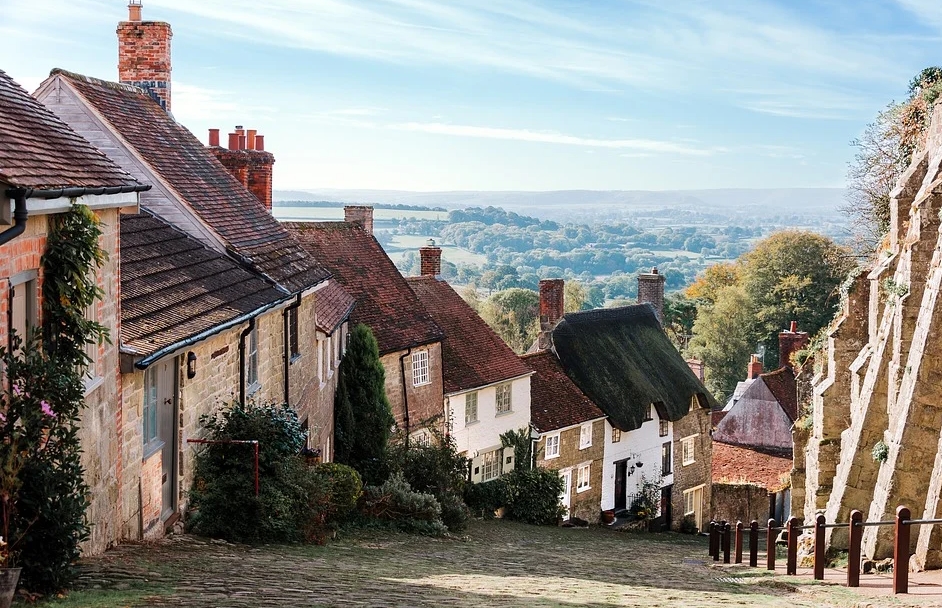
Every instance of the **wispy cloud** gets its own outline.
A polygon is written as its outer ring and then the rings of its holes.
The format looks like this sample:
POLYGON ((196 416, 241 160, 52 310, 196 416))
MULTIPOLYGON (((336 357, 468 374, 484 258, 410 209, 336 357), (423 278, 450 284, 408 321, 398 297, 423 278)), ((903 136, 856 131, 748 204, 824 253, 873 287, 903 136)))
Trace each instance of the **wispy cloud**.
POLYGON ((629 149, 643 151, 650 153, 665 153, 698 156, 707 156, 725 151, 722 147, 698 147, 678 142, 647 139, 605 139, 575 136, 556 132, 547 132, 518 129, 436 123, 422 123, 410 122, 392 125, 388 127, 397 130, 419 132, 441 135, 516 141, 610 149, 629 149))

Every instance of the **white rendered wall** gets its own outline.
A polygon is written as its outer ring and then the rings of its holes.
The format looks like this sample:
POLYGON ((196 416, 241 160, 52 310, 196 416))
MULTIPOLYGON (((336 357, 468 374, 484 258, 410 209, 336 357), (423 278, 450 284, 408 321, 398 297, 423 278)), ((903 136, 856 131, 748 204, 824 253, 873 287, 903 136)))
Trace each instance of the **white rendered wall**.
POLYGON ((478 420, 465 425, 465 405, 466 397, 471 391, 446 396, 446 412, 457 451, 472 459, 480 453, 501 447, 500 435, 509 430, 516 430, 529 427, 530 417, 530 375, 512 380, 511 412, 497 414, 496 409, 496 384, 478 390, 478 420))
MULTIPOLYGON (((659 420, 656 411, 652 420, 645 421, 639 429, 622 433, 620 442, 612 443, 612 427, 607 418, 605 422, 605 449, 603 463, 602 490, 602 510, 614 509, 615 499, 615 463, 629 458, 629 471, 632 463, 642 462, 643 466, 635 469, 634 473, 626 477, 627 496, 637 493, 643 477, 648 480, 661 479, 660 486, 664 487, 673 483, 673 474, 661 477, 661 448, 663 443, 673 440, 673 424, 669 422, 667 436, 659 437, 659 420)), ((672 472, 679 463, 672 463, 672 472)))

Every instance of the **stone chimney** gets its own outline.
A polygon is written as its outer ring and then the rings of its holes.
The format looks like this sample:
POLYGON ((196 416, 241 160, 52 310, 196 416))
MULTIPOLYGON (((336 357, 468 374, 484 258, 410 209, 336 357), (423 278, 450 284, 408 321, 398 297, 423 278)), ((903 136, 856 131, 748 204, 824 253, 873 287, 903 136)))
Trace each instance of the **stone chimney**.
POLYGON ((552 347, 551 333, 562 318, 564 313, 564 292, 565 284, 563 279, 542 279, 539 283, 539 307, 540 333, 538 339, 538 347, 541 351, 552 347))
POLYGON ((441 260, 442 252, 441 248, 436 246, 434 239, 429 239, 427 246, 420 248, 421 276, 439 277, 441 273, 441 260))
POLYGON ((220 144, 219 129, 209 129, 209 150, 243 186, 247 188, 265 207, 270 212, 272 208, 272 180, 274 156, 264 150, 264 138, 252 129, 246 130, 239 124, 228 136, 228 148, 222 148, 220 144))
POLYGON ((656 267, 649 273, 641 273, 638 277, 638 304, 650 303, 654 307, 656 316, 660 323, 663 319, 663 309, 665 286, 665 277, 659 274, 656 267))
POLYGON ((357 224, 361 226, 369 235, 373 233, 373 206, 344 206, 344 218, 346 222, 357 224))
POLYGON ((172 33, 170 25, 166 22, 142 21, 142 9, 141 0, 130 0, 128 21, 121 21, 117 26, 118 48, 118 79, 123 83, 139 87, 149 92, 167 112, 171 111, 171 43, 172 33))
POLYGON ((747 380, 751 380, 756 378, 763 373, 763 367, 762 363, 757 354, 753 354, 747 368, 747 380))
POLYGON ((792 354, 804 348, 809 342, 808 332, 798 331, 797 325, 797 321, 791 321, 789 330, 783 330, 779 335, 779 348, 780 354, 779 367, 791 366, 791 358, 792 354))

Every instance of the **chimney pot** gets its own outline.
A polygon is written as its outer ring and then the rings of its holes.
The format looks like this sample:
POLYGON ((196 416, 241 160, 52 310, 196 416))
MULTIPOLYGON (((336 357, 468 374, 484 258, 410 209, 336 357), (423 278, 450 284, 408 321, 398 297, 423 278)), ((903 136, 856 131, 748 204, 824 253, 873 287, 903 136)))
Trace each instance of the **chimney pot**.
POLYGON ((793 320, 790 325, 790 330, 784 330, 779 333, 779 350, 780 358, 779 363, 780 367, 791 366, 791 358, 794 353, 804 348, 809 342, 808 332, 798 331, 797 322, 793 320))
POLYGON ((253 129, 249 129, 247 132, 247 149, 254 150, 256 145, 256 137, 257 131, 253 129))
POLYGON ((797 321, 792 320, 790 324, 790 332, 793 333, 797 333, 797 321))
POLYGON ((142 21, 142 7, 141 0, 130 0, 128 5, 129 11, 129 21, 136 22, 142 21))
POLYGON ((356 224, 370 234, 373 233, 373 206, 344 206, 344 218, 346 222, 356 224))
POLYGON ((238 134, 233 132, 228 134, 228 149, 233 150, 237 150, 239 145, 238 140, 238 134))
POLYGON ((262 135, 256 135, 255 140, 255 149, 259 151, 264 151, 264 136, 262 135))
POLYGON ((220 130, 217 128, 210 128, 209 131, 208 145, 211 146, 216 147, 220 146, 219 141, 220 130))
POLYGON ((753 354, 749 363, 747 371, 747 380, 754 379, 763 373, 763 367, 758 355, 753 354))
POLYGON ((245 150, 246 148, 246 135, 242 134, 238 134, 238 149, 241 150, 245 150))

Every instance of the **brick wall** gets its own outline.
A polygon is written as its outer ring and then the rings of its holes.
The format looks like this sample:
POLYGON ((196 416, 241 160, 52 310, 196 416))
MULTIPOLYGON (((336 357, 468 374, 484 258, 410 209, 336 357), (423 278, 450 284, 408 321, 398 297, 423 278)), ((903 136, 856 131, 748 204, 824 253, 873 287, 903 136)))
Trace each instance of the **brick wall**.
POLYGON ((269 212, 272 207, 272 185, 273 165, 275 161, 274 155, 269 152, 259 150, 239 149, 228 149, 220 147, 212 146, 207 148, 226 168, 233 176, 238 181, 256 196, 269 212))
POLYGON ((428 346, 416 347, 411 352, 427 350, 429 354, 429 375, 431 383, 420 386, 413 386, 412 359, 407 350, 387 354, 381 357, 386 376, 385 381, 386 392, 398 428, 404 432, 406 428, 404 393, 400 363, 400 357, 404 356, 403 363, 405 374, 405 394, 408 398, 409 430, 410 434, 430 424, 442 428, 444 423, 444 399, 442 375, 441 346, 439 342, 428 346))
POLYGON ((124 21, 119 23, 117 28, 118 46, 118 75, 120 82, 143 88, 152 94, 166 110, 171 111, 171 44, 172 32, 169 23, 150 21, 124 21))
POLYGON ((654 307, 658 322, 663 319, 664 288, 665 282, 665 277, 654 268, 651 273, 643 273, 638 276, 638 304, 649 303, 654 307))
POLYGON ((593 421, 593 439, 591 447, 580 449, 580 437, 581 425, 562 430, 560 436, 559 458, 545 459, 545 438, 554 432, 544 433, 538 441, 536 449, 536 466, 560 471, 567 469, 572 469, 570 493, 570 515, 598 524, 600 517, 602 492, 603 461, 605 441, 605 420, 593 421), (590 488, 581 492, 577 492, 578 469, 579 465, 586 462, 591 462, 590 477, 590 488))
POLYGON ((37 302, 41 307, 41 292, 42 278, 41 257, 46 245, 46 236, 48 229, 48 216, 40 215, 34 215, 29 218, 25 231, 22 235, 0 247, 0 345, 6 347, 9 339, 9 330, 8 326, 10 299, 10 283, 9 278, 19 273, 37 269, 39 276, 37 283, 37 302))
POLYGON ((684 491, 703 485, 703 499, 701 505, 703 521, 710 521, 712 465, 711 418, 709 409, 695 406, 693 410, 681 419, 673 422, 674 454, 674 483, 672 493, 672 529, 678 529, 684 517, 685 504, 684 491), (682 438, 695 436, 695 461, 687 465, 683 465, 682 438))

